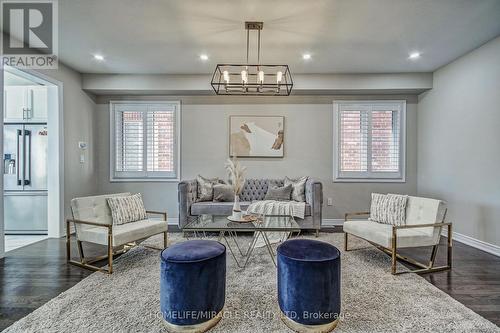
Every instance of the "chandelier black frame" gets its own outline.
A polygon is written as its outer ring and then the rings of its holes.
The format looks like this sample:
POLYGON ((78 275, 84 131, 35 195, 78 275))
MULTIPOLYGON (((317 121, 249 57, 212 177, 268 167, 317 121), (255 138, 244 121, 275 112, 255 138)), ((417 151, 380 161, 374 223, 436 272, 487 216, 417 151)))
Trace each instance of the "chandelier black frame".
POLYGON ((289 96, 293 87, 293 82, 289 67, 288 65, 270 65, 260 64, 260 34, 263 27, 263 22, 245 22, 245 28, 247 31, 247 64, 217 64, 216 68, 212 77, 211 85, 217 95, 238 95, 271 96, 289 96), (250 30, 257 30, 258 34, 258 55, 257 64, 248 64, 249 52, 249 38, 250 30))

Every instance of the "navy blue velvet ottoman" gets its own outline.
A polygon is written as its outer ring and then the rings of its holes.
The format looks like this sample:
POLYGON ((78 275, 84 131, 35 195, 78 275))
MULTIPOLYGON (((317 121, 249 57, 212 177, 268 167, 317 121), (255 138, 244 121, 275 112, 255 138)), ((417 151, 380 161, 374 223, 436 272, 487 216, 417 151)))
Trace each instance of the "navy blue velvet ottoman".
POLYGON ((278 274, 278 299, 284 323, 296 332, 328 332, 336 327, 340 315, 341 299, 340 291, 341 283, 341 269, 340 252, 336 247, 324 242, 305 239, 296 239, 284 242, 277 248, 278 274))
POLYGON ((191 240, 171 246, 161 252, 160 282, 160 303, 162 315, 166 322, 168 330, 172 332, 192 331, 203 332, 217 324, 221 317, 225 301, 226 269, 226 249, 224 245, 216 241, 204 240, 191 240))

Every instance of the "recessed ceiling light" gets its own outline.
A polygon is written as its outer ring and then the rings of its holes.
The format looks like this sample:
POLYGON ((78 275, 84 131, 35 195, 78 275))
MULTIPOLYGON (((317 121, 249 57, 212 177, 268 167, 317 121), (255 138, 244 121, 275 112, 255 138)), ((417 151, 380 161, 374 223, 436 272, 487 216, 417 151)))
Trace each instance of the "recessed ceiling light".
POLYGON ((311 54, 307 53, 303 54, 302 58, 305 60, 307 60, 311 59, 311 54))
POLYGON ((421 53, 419 52, 413 52, 409 54, 409 59, 414 60, 418 59, 419 57, 420 59, 421 53))
POLYGON ((199 56, 200 60, 205 61, 209 60, 208 59, 208 55, 204 54, 202 54, 199 56))
POLYGON ((94 57, 95 60, 102 61, 104 60, 104 56, 103 56, 99 54, 95 54, 94 57))

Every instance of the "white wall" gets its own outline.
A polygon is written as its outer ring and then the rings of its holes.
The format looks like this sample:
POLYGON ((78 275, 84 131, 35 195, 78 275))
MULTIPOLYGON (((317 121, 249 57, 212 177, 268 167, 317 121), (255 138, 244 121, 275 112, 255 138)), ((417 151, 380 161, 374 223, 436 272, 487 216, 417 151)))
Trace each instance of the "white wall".
MULTIPOLYGON (((92 97, 82 90, 82 83, 81 74, 66 66, 60 63, 58 70, 40 70, 39 72, 63 83, 63 93, 64 153, 64 212, 66 217, 71 216, 70 207, 70 201, 73 197, 96 194, 97 189, 97 182, 95 161, 94 157, 95 117, 95 109, 96 105, 92 97), (84 141, 88 143, 88 149, 84 152, 85 156, 85 163, 80 164, 80 151, 78 147, 78 141, 84 141)), ((64 235, 64 229, 65 225, 61 223, 60 235, 64 235)))
MULTIPOLYGON (((242 159, 242 164, 248 167, 248 177, 275 177, 308 175, 320 180, 324 186, 324 218, 333 219, 342 219, 345 212, 369 209, 370 195, 372 191, 416 194, 416 120, 416 98, 410 98, 407 107, 408 135, 407 166, 407 182, 402 184, 376 183, 333 183, 332 179, 333 115, 332 96, 319 98, 308 96, 300 97, 294 96, 289 103, 269 104, 258 99, 246 99, 246 105, 227 97, 232 103, 204 104, 205 97, 194 97, 182 98, 182 108, 181 175, 182 179, 193 179, 197 175, 226 177, 223 166, 228 156, 228 115, 285 115, 285 157, 281 159, 242 159), (327 197, 333 198, 333 207, 326 206, 327 197)), ((97 134, 99 193, 110 193, 124 191, 139 192, 143 194, 147 208, 157 210, 167 210, 170 217, 178 217, 177 198, 177 183, 109 183, 109 104, 97 104, 97 134)), ((398 100, 405 96, 392 96, 398 100)))
MULTIPOLYGON (((4 215, 3 202, 4 204, 3 197, 3 175, 0 179, 0 259, 4 256, 5 251, 5 247, 4 240, 5 239, 4 232, 4 215)), ((0 124, 2 124, 0 127, 0 156, 3 156, 3 112, 4 112, 3 107, 4 80, 3 69, 3 64, 0 64, 0 102, 1 100, 0 107, 0 124)))
POLYGON ((449 211, 448 220, 454 222, 455 232, 492 244, 500 245, 500 60, 500 36, 472 52, 437 70, 434 74, 433 89, 419 96, 418 113, 418 194, 444 199, 448 202, 449 211))

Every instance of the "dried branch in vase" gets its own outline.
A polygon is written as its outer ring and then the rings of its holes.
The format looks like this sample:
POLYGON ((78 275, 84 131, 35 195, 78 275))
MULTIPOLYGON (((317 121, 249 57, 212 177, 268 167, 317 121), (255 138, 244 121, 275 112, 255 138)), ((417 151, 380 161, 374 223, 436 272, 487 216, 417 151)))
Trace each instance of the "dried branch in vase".
POLYGON ((245 180, 244 175, 246 171, 246 167, 243 167, 235 157, 232 159, 228 159, 226 163, 225 162, 225 167, 228 173, 228 180, 230 185, 232 185, 235 195, 239 195, 243 188, 245 180))

